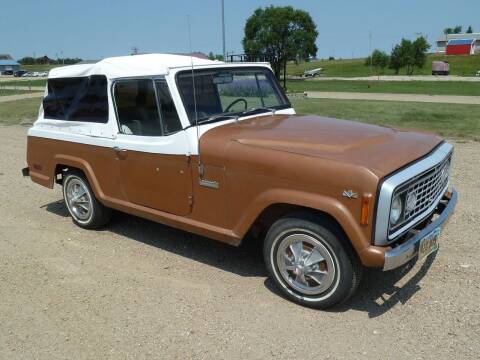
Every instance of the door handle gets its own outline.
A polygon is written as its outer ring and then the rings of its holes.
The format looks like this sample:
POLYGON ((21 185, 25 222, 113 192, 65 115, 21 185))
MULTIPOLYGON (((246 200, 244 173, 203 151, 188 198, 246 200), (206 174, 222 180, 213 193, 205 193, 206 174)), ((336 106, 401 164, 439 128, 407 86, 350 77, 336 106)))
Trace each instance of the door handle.
POLYGON ((116 146, 112 148, 114 149, 113 150, 118 153, 124 153, 128 151, 127 149, 121 148, 117 146, 116 146))

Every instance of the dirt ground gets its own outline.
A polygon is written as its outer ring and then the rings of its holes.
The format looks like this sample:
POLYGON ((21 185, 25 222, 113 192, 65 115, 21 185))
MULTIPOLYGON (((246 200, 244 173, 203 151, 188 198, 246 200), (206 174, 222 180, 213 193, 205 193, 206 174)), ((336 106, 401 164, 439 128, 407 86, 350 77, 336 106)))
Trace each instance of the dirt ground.
POLYGON ((441 250, 426 261, 393 272, 367 271, 355 296, 345 304, 330 311, 319 311, 301 307, 280 297, 267 277, 259 255, 253 249, 235 248, 131 216, 117 213, 110 226, 101 231, 84 231, 72 223, 62 202, 60 187, 49 191, 20 176, 20 170, 25 164, 26 127, 0 127, 0 359, 7 359, 347 359, 478 359, 480 355, 480 143, 456 142, 453 182, 460 194, 458 209, 441 235, 441 250))

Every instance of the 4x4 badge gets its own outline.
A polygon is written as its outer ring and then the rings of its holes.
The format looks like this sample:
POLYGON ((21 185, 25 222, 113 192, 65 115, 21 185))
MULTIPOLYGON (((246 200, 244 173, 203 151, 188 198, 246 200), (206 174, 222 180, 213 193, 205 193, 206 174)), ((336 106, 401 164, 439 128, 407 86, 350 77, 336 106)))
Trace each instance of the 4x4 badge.
POLYGON ((345 197, 349 198, 350 199, 356 199, 358 197, 357 193, 356 193, 352 190, 344 190, 342 195, 345 197))

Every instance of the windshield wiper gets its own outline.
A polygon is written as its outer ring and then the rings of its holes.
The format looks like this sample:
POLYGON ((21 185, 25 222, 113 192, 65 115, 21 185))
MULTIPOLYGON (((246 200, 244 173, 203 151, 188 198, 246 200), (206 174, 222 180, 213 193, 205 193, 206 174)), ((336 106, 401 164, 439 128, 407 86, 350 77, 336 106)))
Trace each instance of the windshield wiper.
POLYGON ((259 112, 263 112, 267 111, 268 112, 272 112, 272 113, 274 116, 277 109, 273 108, 264 107, 260 107, 258 108, 252 108, 248 110, 241 112, 241 115, 251 115, 259 112))
POLYGON ((238 115, 229 114, 225 114, 221 113, 223 114, 219 114, 206 118, 200 119, 198 120, 198 124, 204 124, 209 123, 220 120, 234 119, 236 120, 238 119, 238 115))

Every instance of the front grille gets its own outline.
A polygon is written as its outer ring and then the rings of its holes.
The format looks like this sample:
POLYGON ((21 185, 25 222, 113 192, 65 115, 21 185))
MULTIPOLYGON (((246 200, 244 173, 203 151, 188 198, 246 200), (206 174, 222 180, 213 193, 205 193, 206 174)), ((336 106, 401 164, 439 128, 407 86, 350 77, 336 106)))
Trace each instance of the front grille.
POLYGON ((394 197, 398 195, 402 196, 404 207, 404 211, 402 221, 394 227, 390 227, 390 233, 392 233, 418 218, 428 214, 431 209, 440 198, 449 181, 449 172, 451 160, 451 153, 442 162, 399 187, 395 193, 394 197), (408 195, 414 193, 416 196, 416 205, 407 210, 408 195))

